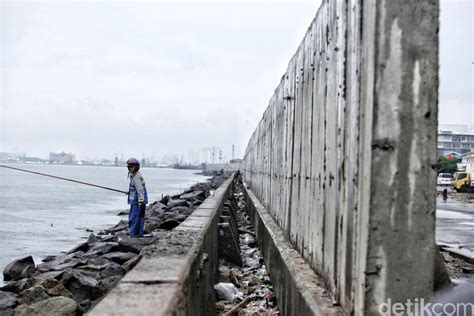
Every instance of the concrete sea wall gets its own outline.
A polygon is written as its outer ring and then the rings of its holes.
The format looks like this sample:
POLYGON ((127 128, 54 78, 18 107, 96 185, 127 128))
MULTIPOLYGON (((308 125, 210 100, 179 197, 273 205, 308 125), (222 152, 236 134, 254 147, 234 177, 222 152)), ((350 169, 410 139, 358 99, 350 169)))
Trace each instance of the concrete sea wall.
POLYGON ((250 139, 245 153, 242 171, 250 190, 274 218, 292 245, 323 280, 334 301, 346 311, 358 315, 377 314, 379 306, 390 298, 392 302, 403 302, 407 299, 426 297, 432 293, 435 249, 435 179, 438 85, 438 1, 366 1, 348 0, 323 2, 273 95, 262 119, 250 139))

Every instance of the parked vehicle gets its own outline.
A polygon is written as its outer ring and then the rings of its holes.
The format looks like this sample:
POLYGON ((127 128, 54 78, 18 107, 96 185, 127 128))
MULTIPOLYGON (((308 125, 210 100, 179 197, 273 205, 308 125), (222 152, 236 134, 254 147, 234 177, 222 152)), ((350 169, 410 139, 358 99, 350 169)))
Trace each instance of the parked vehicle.
POLYGON ((448 186, 452 185, 453 175, 450 173, 439 173, 437 179, 437 185, 442 186, 448 186))
POLYGON ((474 170, 465 170, 467 171, 459 172, 454 173, 453 184, 454 189, 458 192, 474 192, 474 170))

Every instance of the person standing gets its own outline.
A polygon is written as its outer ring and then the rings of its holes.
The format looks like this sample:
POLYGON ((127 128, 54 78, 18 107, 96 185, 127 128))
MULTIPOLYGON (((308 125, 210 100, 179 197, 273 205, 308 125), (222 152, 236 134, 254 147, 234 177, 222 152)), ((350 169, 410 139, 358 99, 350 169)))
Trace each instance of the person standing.
POLYGON ((138 160, 134 158, 127 159, 128 176, 130 179, 130 183, 128 195, 128 204, 130 205, 129 220, 130 238, 134 238, 143 237, 144 231, 144 225, 146 204, 148 203, 148 195, 144 179, 141 173, 139 172, 140 164, 138 160))
POLYGON ((443 201, 446 202, 447 202, 448 197, 448 193, 446 187, 443 191, 442 195, 443 197, 443 201))

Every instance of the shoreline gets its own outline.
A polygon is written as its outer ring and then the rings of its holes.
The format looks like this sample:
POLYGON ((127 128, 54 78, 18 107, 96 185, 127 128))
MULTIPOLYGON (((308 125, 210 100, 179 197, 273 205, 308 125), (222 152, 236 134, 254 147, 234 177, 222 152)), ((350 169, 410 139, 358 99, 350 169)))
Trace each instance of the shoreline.
MULTIPOLYGON (((47 256, 57 254, 61 251, 67 251, 78 243, 86 240, 89 234, 85 229, 92 229, 95 233, 113 226, 122 218, 116 214, 128 208, 126 195, 81 185, 22 172, 0 168, 0 173, 6 184, 11 183, 9 187, 3 187, 0 196, 4 201, 0 207, 0 215, 2 219, 2 256, 0 260, 1 272, 8 263, 27 254, 31 254, 37 262, 47 256)), ((71 166, 24 166, 30 170, 83 181, 127 191, 128 187, 127 172, 125 169, 92 167, 84 169, 71 166)), ((193 174, 191 170, 180 170, 151 168, 146 170, 146 178, 149 191, 149 203, 159 199, 166 194, 172 195, 180 193, 194 184, 207 181, 208 177, 193 174)), ((4 285, 2 279, 0 287, 4 285)))
MULTIPOLYGON (((227 177, 223 176, 215 176, 204 182, 197 183, 180 193, 171 196, 167 195, 158 201, 151 203, 147 206, 145 218, 145 237, 130 240, 128 233, 128 220, 122 219, 115 225, 95 233, 91 232, 87 240, 78 244, 67 252, 45 258, 36 264, 31 256, 26 256, 9 263, 4 271, 6 285, 0 288, 0 313, 7 315, 17 314, 26 315, 35 310, 43 310, 46 314, 53 305, 55 310, 62 307, 64 314, 83 314, 95 306, 140 259, 140 253, 142 249, 154 243, 163 233, 176 227, 190 215, 227 177)), ((119 212, 125 216, 127 212, 119 212)))

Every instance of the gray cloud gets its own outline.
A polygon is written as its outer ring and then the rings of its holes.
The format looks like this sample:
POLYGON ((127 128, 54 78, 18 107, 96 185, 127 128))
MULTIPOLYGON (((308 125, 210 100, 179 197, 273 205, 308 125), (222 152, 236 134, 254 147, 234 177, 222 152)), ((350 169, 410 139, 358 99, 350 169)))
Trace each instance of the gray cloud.
POLYGON ((439 122, 443 124, 474 124, 474 97, 473 93, 474 81, 474 43, 474 5, 472 1, 468 0, 441 0, 440 13, 440 59, 439 122))
MULTIPOLYGON (((45 2, 33 3, 4 1, 1 5, 1 134, 0 151, 23 151, 43 157, 51 151, 65 150, 94 157, 113 157, 114 153, 140 156, 142 152, 161 155, 169 153, 186 154, 204 147, 220 146, 229 158, 232 144, 236 145, 237 153, 241 155, 272 94, 316 12, 316 2, 262 3, 191 3, 121 2, 45 2)), ((465 60, 472 59, 473 50, 467 46, 466 38, 472 38, 472 16, 467 9, 471 5, 469 1, 457 2, 442 0, 440 121, 447 123, 474 123, 465 112, 472 111, 472 66, 466 67, 465 60)))

